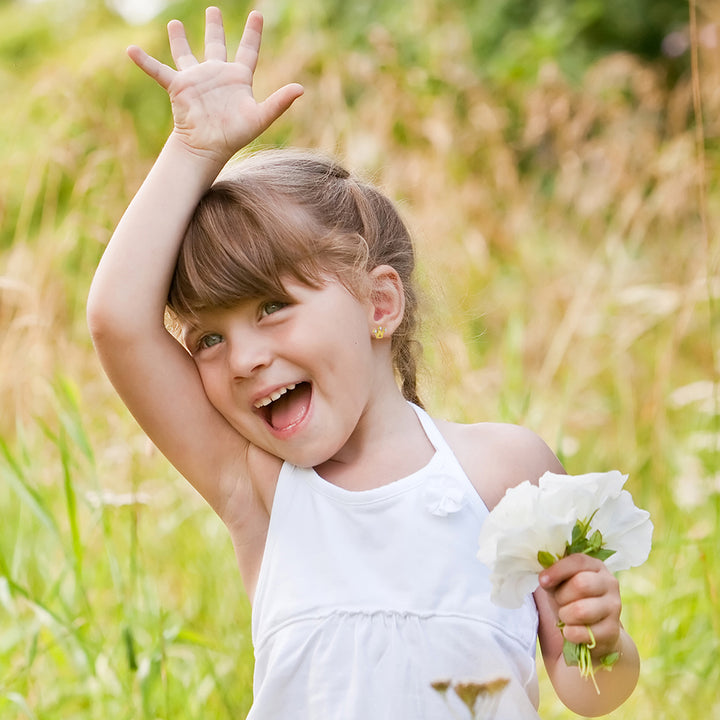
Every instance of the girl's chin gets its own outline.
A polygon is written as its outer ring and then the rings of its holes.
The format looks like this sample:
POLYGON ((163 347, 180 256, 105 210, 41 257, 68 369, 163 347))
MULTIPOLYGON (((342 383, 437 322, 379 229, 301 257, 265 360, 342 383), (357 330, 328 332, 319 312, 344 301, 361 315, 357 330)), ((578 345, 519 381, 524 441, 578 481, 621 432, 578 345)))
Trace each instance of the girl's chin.
POLYGON ((313 442, 309 441, 290 446, 275 442, 265 449, 269 452, 292 465, 306 469, 317 468, 332 461, 342 446, 338 448, 336 443, 330 444, 328 436, 323 436, 319 441, 313 442))

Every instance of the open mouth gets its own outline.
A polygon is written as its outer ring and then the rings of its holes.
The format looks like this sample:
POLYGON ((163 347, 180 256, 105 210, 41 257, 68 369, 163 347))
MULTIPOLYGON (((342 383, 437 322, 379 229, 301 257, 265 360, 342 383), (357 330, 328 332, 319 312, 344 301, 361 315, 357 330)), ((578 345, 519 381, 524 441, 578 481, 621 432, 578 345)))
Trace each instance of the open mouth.
POLYGON ((269 396, 255 403, 256 410, 274 430, 280 431, 287 430, 298 424, 308 414, 312 393, 312 386, 307 382, 301 382, 289 385, 274 392, 269 396))

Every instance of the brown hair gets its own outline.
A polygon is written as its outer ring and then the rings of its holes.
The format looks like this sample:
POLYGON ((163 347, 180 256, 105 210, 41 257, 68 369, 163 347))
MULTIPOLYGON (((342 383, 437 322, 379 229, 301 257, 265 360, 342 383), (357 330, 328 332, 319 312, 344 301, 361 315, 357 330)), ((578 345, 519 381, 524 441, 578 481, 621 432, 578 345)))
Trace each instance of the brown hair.
POLYGON ((259 151, 224 171, 201 200, 193 216, 182 245, 168 297, 168 306, 178 319, 189 319, 202 309, 229 308, 248 298, 287 299, 282 279, 289 277, 318 288, 329 274, 338 278, 352 292, 360 297, 366 292, 367 272, 385 263, 395 269, 404 285, 405 311, 402 322, 392 336, 393 363, 405 398, 420 405, 416 387, 418 343, 414 337, 417 327, 417 297, 413 282, 414 252, 411 237, 392 202, 372 186, 356 179, 333 160, 308 152, 284 150, 259 151))

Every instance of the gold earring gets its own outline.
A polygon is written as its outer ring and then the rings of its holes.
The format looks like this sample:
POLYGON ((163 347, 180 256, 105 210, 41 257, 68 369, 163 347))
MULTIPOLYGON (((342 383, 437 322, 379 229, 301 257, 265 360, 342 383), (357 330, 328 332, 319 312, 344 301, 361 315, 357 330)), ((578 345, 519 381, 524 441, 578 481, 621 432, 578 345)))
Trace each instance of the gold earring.
POLYGON ((382 326, 377 326, 372 332, 373 336, 378 340, 383 338, 385 334, 386 330, 386 328, 382 326))

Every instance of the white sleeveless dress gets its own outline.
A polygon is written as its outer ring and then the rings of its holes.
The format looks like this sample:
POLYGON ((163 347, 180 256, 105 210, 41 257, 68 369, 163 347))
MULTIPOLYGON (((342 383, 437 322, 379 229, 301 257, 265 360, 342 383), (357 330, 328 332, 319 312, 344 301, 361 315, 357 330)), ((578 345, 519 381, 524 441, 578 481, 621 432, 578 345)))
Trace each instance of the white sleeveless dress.
POLYGON ((509 720, 537 718, 538 690, 535 660, 538 615, 531 595, 519 610, 502 609, 490 603, 488 571, 476 558, 478 533, 488 511, 431 418, 413 405, 436 452, 426 467, 398 481, 367 491, 346 491, 323 480, 315 471, 284 464, 277 485, 252 614, 252 633, 255 652, 254 703, 247 720, 440 720, 454 718, 446 702, 454 703, 456 717, 470 717, 451 690, 445 699, 430 686, 439 679, 488 681, 500 676, 509 679, 494 717, 509 720))

